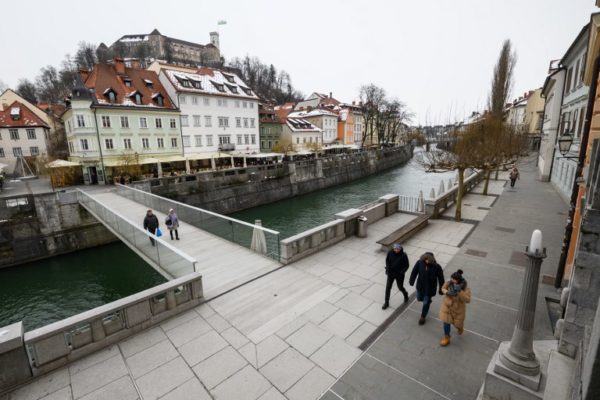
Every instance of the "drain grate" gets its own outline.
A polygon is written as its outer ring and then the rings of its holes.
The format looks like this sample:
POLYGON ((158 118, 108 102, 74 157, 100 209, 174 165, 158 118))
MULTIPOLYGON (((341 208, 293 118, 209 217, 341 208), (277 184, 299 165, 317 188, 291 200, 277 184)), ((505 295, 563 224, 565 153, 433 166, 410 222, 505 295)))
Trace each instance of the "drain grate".
POLYGON ((523 251, 513 251, 509 261, 510 264, 517 266, 526 267, 528 264, 528 258, 523 251))
POLYGON ((487 252, 477 250, 473 249, 467 249, 465 252, 465 254, 471 255, 479 257, 483 257, 483 258, 487 256, 487 252))
POLYGON ((476 208, 479 210, 490 210, 491 208, 492 207, 488 207, 480 206, 476 208))
POLYGON ((496 225, 495 230, 504 232, 513 233, 515 232, 515 229, 511 228, 501 227, 502 226, 497 226, 496 225))

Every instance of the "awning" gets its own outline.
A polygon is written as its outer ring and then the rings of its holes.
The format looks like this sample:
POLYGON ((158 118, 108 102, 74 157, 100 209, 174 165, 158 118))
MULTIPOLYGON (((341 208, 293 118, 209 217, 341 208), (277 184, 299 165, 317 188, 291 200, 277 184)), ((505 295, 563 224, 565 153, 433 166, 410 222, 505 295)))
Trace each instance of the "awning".
POLYGON ((117 159, 113 159, 105 160, 103 164, 107 167, 112 167, 132 165, 155 164, 159 162, 158 158, 147 157, 143 158, 139 158, 137 164, 134 159, 130 160, 117 159))
MULTIPOLYGON (((46 168, 54 168, 69 167, 73 167, 80 166, 80 164, 75 162, 68 161, 59 159, 58 159, 45 164, 46 168)), ((2 164, 0 164, 0 168, 2 168, 2 164)))
POLYGON ((232 156, 231 155, 224 153, 220 152, 222 153, 206 152, 208 153, 198 153, 185 155, 188 160, 204 160, 214 158, 229 158, 232 156))
POLYGON ((173 155, 169 156, 162 156, 159 158, 160 162, 175 162, 186 161, 186 158, 180 155, 173 155))

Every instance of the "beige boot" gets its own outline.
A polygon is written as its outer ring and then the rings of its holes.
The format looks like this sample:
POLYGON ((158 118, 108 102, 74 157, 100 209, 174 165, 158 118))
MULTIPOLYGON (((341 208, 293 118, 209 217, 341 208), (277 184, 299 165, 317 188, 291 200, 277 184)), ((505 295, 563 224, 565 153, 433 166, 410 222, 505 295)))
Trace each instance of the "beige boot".
POLYGON ((446 335, 444 335, 440 342, 440 346, 445 347, 449 345, 450 343, 450 336, 446 335))

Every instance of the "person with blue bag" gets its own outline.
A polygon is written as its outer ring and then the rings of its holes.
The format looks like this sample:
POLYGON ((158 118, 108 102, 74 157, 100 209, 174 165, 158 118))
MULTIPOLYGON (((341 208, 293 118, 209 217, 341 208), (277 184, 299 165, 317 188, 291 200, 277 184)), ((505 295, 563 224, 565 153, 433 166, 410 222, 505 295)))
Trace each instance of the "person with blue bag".
MULTIPOLYGON (((144 230, 146 230, 159 238, 162 234, 160 230, 158 218, 153 213, 151 209, 148 209, 145 217, 143 221, 144 230)), ((155 241, 151 235, 150 240, 152 246, 155 246, 155 241)))

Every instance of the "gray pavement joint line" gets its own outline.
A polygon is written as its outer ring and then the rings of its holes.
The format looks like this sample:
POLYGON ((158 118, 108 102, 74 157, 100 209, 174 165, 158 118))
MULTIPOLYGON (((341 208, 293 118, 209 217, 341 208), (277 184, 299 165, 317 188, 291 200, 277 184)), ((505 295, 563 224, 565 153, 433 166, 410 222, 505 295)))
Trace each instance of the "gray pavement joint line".
POLYGON ((331 392, 333 394, 341 400, 345 400, 345 398, 344 398, 332 389, 328 389, 328 390, 323 393, 323 394, 327 393, 327 391, 331 392))
MULTIPOLYGON (((139 388, 136 382, 133 374, 126 360, 126 358, 123 353, 120 346, 117 343, 117 347, 121 356, 123 360, 123 362, 127 370, 129 376, 137 393, 140 400, 143 400, 143 397, 139 388)), ((120 379, 121 377, 117 378, 120 379)))
POLYGON ((202 304, 207 303, 213 300, 217 299, 222 296, 230 293, 246 285, 266 276, 283 268, 287 266, 286 265, 282 265, 272 270, 266 272, 249 280, 229 289, 222 293, 221 293, 209 298, 205 298, 205 300, 202 304))
POLYGON ((475 265, 481 265, 479 264, 484 263, 499 267, 516 271, 523 273, 525 272, 525 268, 523 268, 513 267, 508 265, 496 263, 488 260, 483 259, 480 257, 476 256, 472 256, 468 254, 464 253, 456 253, 455 257, 459 255, 467 257, 467 258, 480 261, 481 262, 475 265))
MULTIPOLYGON (((482 334, 468 329, 464 329, 465 332, 468 332, 488 340, 496 343, 499 344, 500 342, 499 340, 492 338, 482 334)), ((439 318, 430 316, 427 318, 430 318, 439 321, 441 324, 442 322, 439 318)), ((416 314, 420 314, 420 312, 412 309, 408 309, 411 311, 416 314)))
POLYGON ((479 223, 476 223, 469 231, 462 240, 458 243, 457 248, 461 248, 475 230, 478 227, 479 223))
POLYGON ((518 312, 518 310, 514 308, 506 306, 487 300, 478 297, 472 296, 471 295, 471 299, 472 299, 486 303, 492 305, 512 311, 517 312, 518 312))
POLYGON ((394 371, 397 373, 402 375, 421 386, 436 394, 444 399, 449 400, 453 400, 432 388, 428 386, 422 382, 416 379, 394 367, 390 365, 376 357, 370 354, 365 353, 365 355, 394 371))

